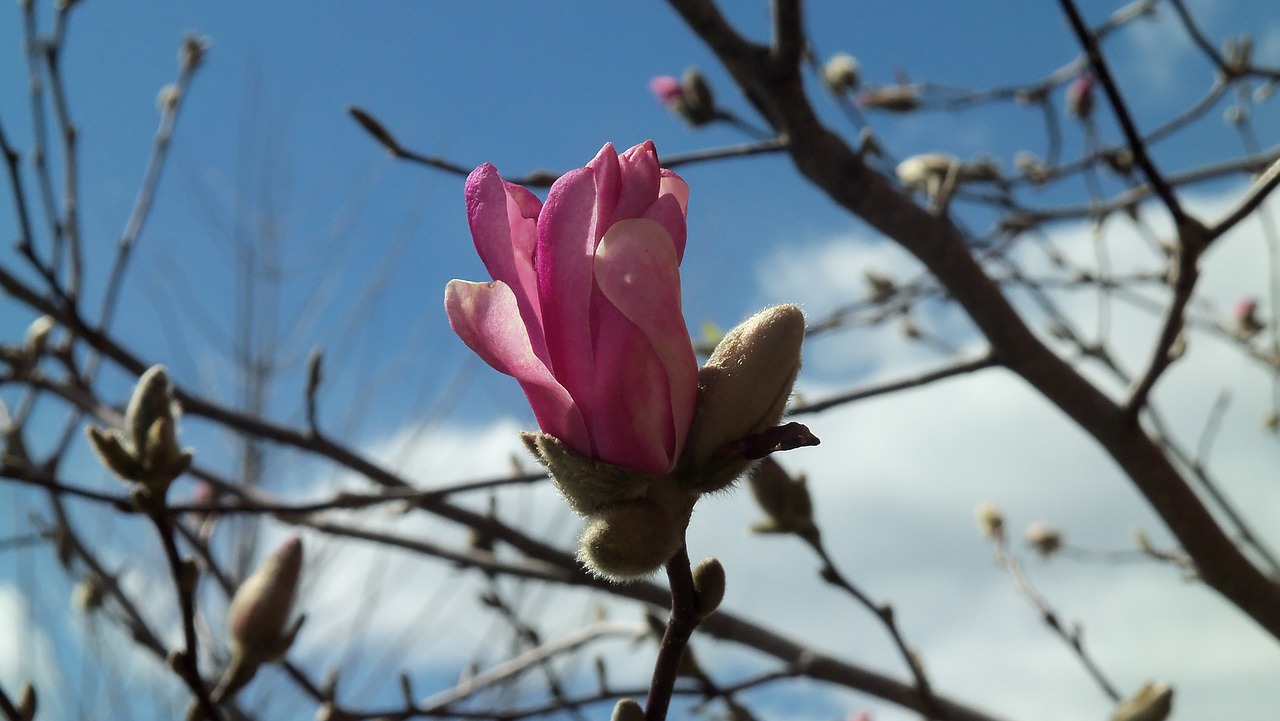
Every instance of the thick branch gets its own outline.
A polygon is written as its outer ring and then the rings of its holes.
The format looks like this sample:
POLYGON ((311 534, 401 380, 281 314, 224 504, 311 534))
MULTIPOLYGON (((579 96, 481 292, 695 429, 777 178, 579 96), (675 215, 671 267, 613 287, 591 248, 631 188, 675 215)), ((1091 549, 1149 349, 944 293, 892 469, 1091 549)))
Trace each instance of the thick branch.
POLYGON ((740 39, 734 32, 719 32, 728 25, 710 0, 668 0, 719 57, 750 98, 767 105, 765 116, 776 120, 778 133, 789 140, 789 151, 798 170, 834 201, 900 244, 937 276, 984 334, 1001 362, 1028 382, 1094 438, 1130 478, 1202 570, 1206 582, 1280 640, 1280 588, 1252 564, 1218 524, 1162 450, 1126 412, 1037 339, 972 254, 962 233, 946 218, 930 214, 870 167, 842 140, 819 122, 806 96, 798 68, 782 72, 762 59, 757 47, 740 39))

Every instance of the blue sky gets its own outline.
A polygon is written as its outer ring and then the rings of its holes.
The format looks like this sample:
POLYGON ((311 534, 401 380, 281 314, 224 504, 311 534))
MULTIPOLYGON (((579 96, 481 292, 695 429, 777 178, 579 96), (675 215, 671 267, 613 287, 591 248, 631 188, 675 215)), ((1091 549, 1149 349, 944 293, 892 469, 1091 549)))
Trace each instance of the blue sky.
MULTIPOLYGON (((755 120, 714 59, 664 3, 126 3, 77 5, 63 63, 82 150, 81 202, 89 266, 88 297, 98 298, 114 243, 131 209, 158 118, 155 95, 176 76, 178 43, 187 30, 211 37, 213 46, 184 103, 169 165, 138 252, 116 329, 130 347, 147 359, 168 364, 178 381, 233 403, 239 400, 228 354, 239 300, 236 261, 244 238, 276 231, 282 289, 257 296, 258 309, 273 317, 256 331, 277 345, 284 363, 268 414, 300 423, 302 363, 315 345, 328 352, 321 416, 343 435, 425 479, 481 477, 506 470, 515 428, 533 424, 517 385, 482 366, 448 330, 440 298, 449 278, 483 279, 467 230, 460 178, 392 160, 345 114, 349 103, 368 109, 409 148, 471 166, 490 161, 506 174, 581 166, 608 140, 621 148, 652 138, 663 156, 746 141, 732 128, 689 129, 651 98, 648 79, 696 65, 708 75, 723 105, 755 120)), ((1131 524, 1157 525, 1091 445, 1009 379, 958 382, 935 404, 928 392, 815 421, 836 442, 788 460, 826 490, 829 518, 857 513, 858 525, 834 533, 867 565, 868 585, 914 611, 915 628, 955 696, 1011 717, 1074 718, 1106 709, 997 573, 969 529, 972 503, 995 495, 1027 519, 1056 510, 1103 545, 1124 545, 1131 524), (984 658, 985 677, 964 664, 984 637, 999 653, 1027 659, 1023 691, 994 682, 1011 664, 984 658), (966 633, 948 626, 939 588, 954 588, 975 620, 966 633), (1099 495, 1072 495, 1019 481, 1036 473, 1099 495), (1036 699, 1053 698, 1064 715, 1048 715, 1036 699), (887 537, 896 552, 870 552, 887 537)), ((812 316, 861 295, 868 267, 909 277, 914 265, 799 179, 784 156, 765 156, 681 169, 692 190, 684 281, 686 320, 729 326, 767 302, 801 301, 812 316)), ((812 2, 810 29, 820 57, 843 49, 859 58, 866 81, 888 85, 896 76, 981 89, 1035 80, 1075 58, 1077 49, 1052 3, 971 4, 908 0, 876 3, 812 2)), ((1141 124, 1149 128, 1185 108, 1213 77, 1164 9, 1160 18, 1113 38, 1105 45, 1141 124)), ((966 159, 985 152, 1009 168, 1016 150, 1045 151, 1039 111, 1006 104, 998 109, 871 118, 877 133, 896 157, 941 149, 966 159)), ((906 345, 891 327, 815 343, 800 391, 816 395, 874 377, 890 377, 943 360, 935 353, 906 345)), ((1050 580, 1117 640, 1095 633, 1130 689, 1142 681, 1145 659, 1127 656, 1125 621, 1153 589, 1183 586, 1159 573, 1108 580, 1110 594, 1090 596, 1100 579, 1086 574, 1050 580)), ((742 576, 767 584, 781 565, 779 589, 812 577, 807 558, 780 541, 744 552, 718 543, 730 524, 751 521, 750 501, 741 493, 696 516, 692 536, 705 552, 734 555, 742 576)), ((1205 362, 1172 379, 1167 401, 1187 414, 1190 435, 1225 374, 1240 375, 1239 436, 1254 439, 1263 379, 1212 345, 1205 362)), ((18 7, 0 5, 0 121, 15 145, 29 146, 30 127, 18 7)), ((1189 2, 1215 41, 1251 29, 1259 61, 1280 64, 1280 21, 1264 2, 1189 2)), ((1195 132, 1156 146, 1156 162, 1174 171, 1239 152, 1239 142, 1221 122, 1222 105, 1195 132)), ((76 659, 81 630, 66 613, 65 584, 50 583, 30 599, 46 641, 76 659)), ((1208 289, 1218 303, 1267 288, 1251 254, 1224 251, 1208 289)), ((1275 649, 1262 643, 1241 652, 1248 660, 1229 681, 1245 713, 1263 696, 1256 679, 1280 670, 1275 649)), ((1235 489, 1259 508, 1275 500, 1246 470, 1277 462, 1266 446, 1245 445, 1217 455, 1244 480, 1235 489)), ((896 673, 898 662, 861 619, 835 635, 852 646, 876 638, 852 656, 896 673)), ((272 467, 285 489, 345 482, 285 456, 272 467)), ((231 447, 225 437, 191 419, 184 436, 212 466, 231 447)), ((1222 608, 1195 596, 1150 624, 1165 631, 1222 608)), ((925 318, 956 345, 973 346, 974 337, 957 314, 933 307, 925 318)), ((752 597, 731 591, 731 600, 766 617, 789 618, 786 593, 752 597)), ((734 3, 730 17, 759 36, 768 28, 765 2, 734 3)), ((7 552, 0 556, 0 582, 20 589, 36 570, 7 552)), ((0 331, 11 341, 33 319, 27 310, 0 300, 0 331)), ((0 484, 0 501, 17 525, 39 498, 0 484)), ((119 489, 80 450, 70 468, 90 484, 119 489)), ((1193 709, 1212 709, 1212 669, 1183 670, 1206 690, 1188 701, 1193 709)), ((1028 195, 1037 206, 1081 201, 1082 187, 1028 195)), ((1250 627, 1226 613, 1217 637, 1247 645, 1250 627)), ((814 103, 833 128, 855 134, 815 84, 814 103)), ((1075 157, 1084 143, 1080 126, 1063 117, 1064 157, 1075 157)), ((827 629, 806 619, 848 612, 815 605, 797 632, 821 639, 827 629)), ((1082 226, 1063 226, 1061 243, 1083 253, 1089 242, 1082 226)), ((828 717, 873 702, 842 697, 816 714, 828 717)), ((1221 209, 1227 187, 1206 188, 1197 207, 1221 209)), ((418 660, 443 667, 456 659, 436 644, 418 660)), ((1141 338, 1150 321, 1120 316, 1117 325, 1141 338)), ((1083 10, 1096 23, 1115 7, 1088 1, 1083 10)), ((1275 107, 1261 106, 1259 128, 1276 127, 1275 107)), ((8 212, 0 214, 0 232, 11 238, 17 230, 8 212)), ((104 527, 139 530, 137 523, 94 518, 104 527)), ((130 379, 106 377, 122 399, 130 379)), ((1179 651, 1210 642, 1193 635, 1179 651)), ((981 230, 984 214, 963 216, 981 230)), ((1104 115, 1101 134, 1116 137, 1104 115)))

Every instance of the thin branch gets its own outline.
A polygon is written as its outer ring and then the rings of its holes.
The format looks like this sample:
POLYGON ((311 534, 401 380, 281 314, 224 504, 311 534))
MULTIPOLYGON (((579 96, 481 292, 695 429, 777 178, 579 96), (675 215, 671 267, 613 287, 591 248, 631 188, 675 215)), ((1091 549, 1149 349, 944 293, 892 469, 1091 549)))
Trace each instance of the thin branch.
POLYGON ((1160 197, 1180 227, 1187 216, 1175 195, 1147 153, 1145 144, 1120 91, 1102 54, 1097 38, 1086 26, 1073 0, 1059 0, 1065 14, 1082 47, 1087 53, 1093 73, 1103 88, 1136 162, 1143 170, 1155 193, 1160 197))
POLYGON ((878 396, 927 385, 933 382, 1001 365, 993 353, 989 352, 983 356, 970 360, 955 363, 930 371, 894 381, 869 386, 821 400, 809 403, 802 402, 792 406, 788 411, 788 416, 794 416, 824 411, 834 407, 878 396))
POLYGON ((671 591, 671 611, 655 664, 645 709, 645 721, 662 721, 666 718, 680 663, 689 640, 699 621, 697 593, 692 576, 687 548, 684 544, 665 565, 671 591))
POLYGON ((1280 184, 1280 160, 1276 160, 1259 176, 1231 210, 1226 213, 1224 217, 1209 227, 1207 234, 1209 243, 1224 234, 1255 212, 1280 184))

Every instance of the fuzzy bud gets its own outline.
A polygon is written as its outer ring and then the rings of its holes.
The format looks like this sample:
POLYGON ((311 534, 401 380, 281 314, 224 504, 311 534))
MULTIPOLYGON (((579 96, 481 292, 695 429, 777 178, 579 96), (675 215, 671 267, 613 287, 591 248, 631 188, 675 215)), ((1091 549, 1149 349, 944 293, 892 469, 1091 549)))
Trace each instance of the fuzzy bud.
POLYGON ((184 71, 192 71, 200 65, 212 44, 212 40, 206 36, 200 36, 189 31, 184 37, 179 53, 179 64, 184 71))
POLYGON ((181 99, 181 89, 175 84, 166 84, 157 92, 156 103, 157 109, 162 113, 171 112, 177 108, 181 99))
POLYGON ((797 306, 786 304, 765 309, 740 324, 725 335, 699 373, 698 401, 681 465, 682 471, 704 491, 722 489, 748 468, 748 460, 733 451, 733 444, 778 425, 801 365, 801 348, 805 332, 804 316, 797 306))
POLYGON ((1034 522, 1028 526, 1025 532, 1026 541, 1035 553, 1042 558, 1048 558, 1061 549, 1063 541, 1061 532, 1043 522, 1034 522))
POLYGON ((975 515, 980 532, 984 537, 996 541, 1002 541, 1004 537, 1004 518, 999 508, 991 502, 982 502, 975 508, 975 515))
POLYGON ((192 460, 192 451, 179 448, 176 436, 176 420, 171 386, 163 365, 156 365, 149 369, 139 378, 125 413, 123 428, 106 430, 90 426, 86 429, 91 445, 103 464, 123 479, 135 482, 148 492, 134 495, 148 499, 149 508, 162 502, 171 482, 187 470, 192 460))
POLYGON ((228 610, 228 627, 232 644, 236 651, 261 662, 273 660, 280 657, 287 649, 293 633, 286 626, 291 613, 303 561, 302 542, 297 536, 286 541, 249 576, 235 593, 228 610))
POLYGON ((692 571, 693 582, 697 595, 700 618, 705 618, 714 612, 719 606, 723 600, 726 586, 726 574, 723 566, 715 557, 708 557, 700 562, 692 571))
POLYGON ((685 71, 681 80, 681 107, 677 110, 690 124, 696 127, 706 124, 716 119, 718 113, 715 103, 713 93, 705 78, 697 68, 691 67, 685 71))
POLYGON ((846 53, 838 53, 830 58, 822 67, 822 79, 825 86, 835 95, 843 95, 857 88, 860 81, 860 66, 856 58, 846 53))
POLYGON ((773 459, 765 458, 748 476, 749 485, 757 502, 767 515, 767 519, 753 525, 752 530, 758 533, 791 533, 807 539, 817 540, 819 533, 812 516, 812 504, 804 476, 793 478, 773 459))
POLYGON ((1066 92, 1066 107, 1068 115, 1075 118, 1086 119, 1090 117, 1094 108, 1094 97, 1093 93, 1095 82, 1093 77, 1087 73, 1080 73, 1068 86, 1066 92))
POLYGON ((644 721, 645 717, 645 711, 638 702, 631 698, 623 698, 617 702, 611 715, 611 721, 644 721))
POLYGON ((1161 682, 1147 682, 1134 695, 1121 702, 1110 717, 1110 721, 1163 721, 1170 715, 1172 708, 1173 687, 1161 682))
POLYGON ((676 105, 683 102, 683 89, 679 79, 668 75, 652 77, 649 84, 650 90, 663 105, 674 111, 678 111, 676 105))
POLYGON ((55 325, 54 319, 46 315, 38 318, 29 325, 26 331, 24 341, 24 351, 33 362, 42 353, 55 325))
MULTIPOLYGON (((664 498, 644 498, 615 504, 591 516, 579 542, 579 559, 595 575, 616 582, 626 582, 649 574, 663 566, 681 546, 695 499, 691 496, 685 501, 669 496, 664 498)), ((675 485, 668 479, 667 484, 675 485)))

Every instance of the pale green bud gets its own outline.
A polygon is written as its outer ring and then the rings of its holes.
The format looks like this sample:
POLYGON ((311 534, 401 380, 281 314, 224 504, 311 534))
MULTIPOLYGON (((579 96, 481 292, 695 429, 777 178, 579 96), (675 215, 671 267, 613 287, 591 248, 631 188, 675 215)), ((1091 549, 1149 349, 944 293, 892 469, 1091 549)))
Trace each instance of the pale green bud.
POLYGON ((101 429, 91 426, 86 429, 91 445, 103 464, 121 478, 141 485, 146 488, 147 508, 152 510, 161 505, 171 482, 188 469, 192 460, 192 451, 180 448, 176 436, 176 420, 171 386, 163 365, 156 365, 146 371, 139 379, 126 410, 123 429, 101 429))
POLYGON ((681 473, 702 490, 715 490, 729 484, 748 467, 749 461, 733 451, 732 444, 776 426, 781 418, 801 364, 801 348, 805 331, 804 317, 798 306, 786 304, 765 309, 740 324, 725 335, 699 373, 698 401, 681 465, 681 473))
POLYGON ((981 534, 992 540, 1004 540, 1004 518, 999 508, 991 502, 981 502, 975 509, 975 515, 981 534))
POLYGON ((715 557, 708 557, 700 562, 692 571, 693 583, 697 594, 699 617, 705 618, 714 612, 719 606, 723 600, 726 587, 726 575, 723 565, 715 557))
POLYGON ((1172 708, 1173 687, 1161 682, 1147 682, 1134 695, 1121 702, 1110 717, 1110 721, 1163 721, 1170 715, 1172 708))
MULTIPOLYGON (((682 545, 695 497, 666 492, 657 498, 644 498, 617 503, 591 516, 579 542, 579 558, 593 574, 616 582, 626 582, 649 574, 663 566, 682 545)), ((666 484, 675 486, 668 478, 666 484)))

